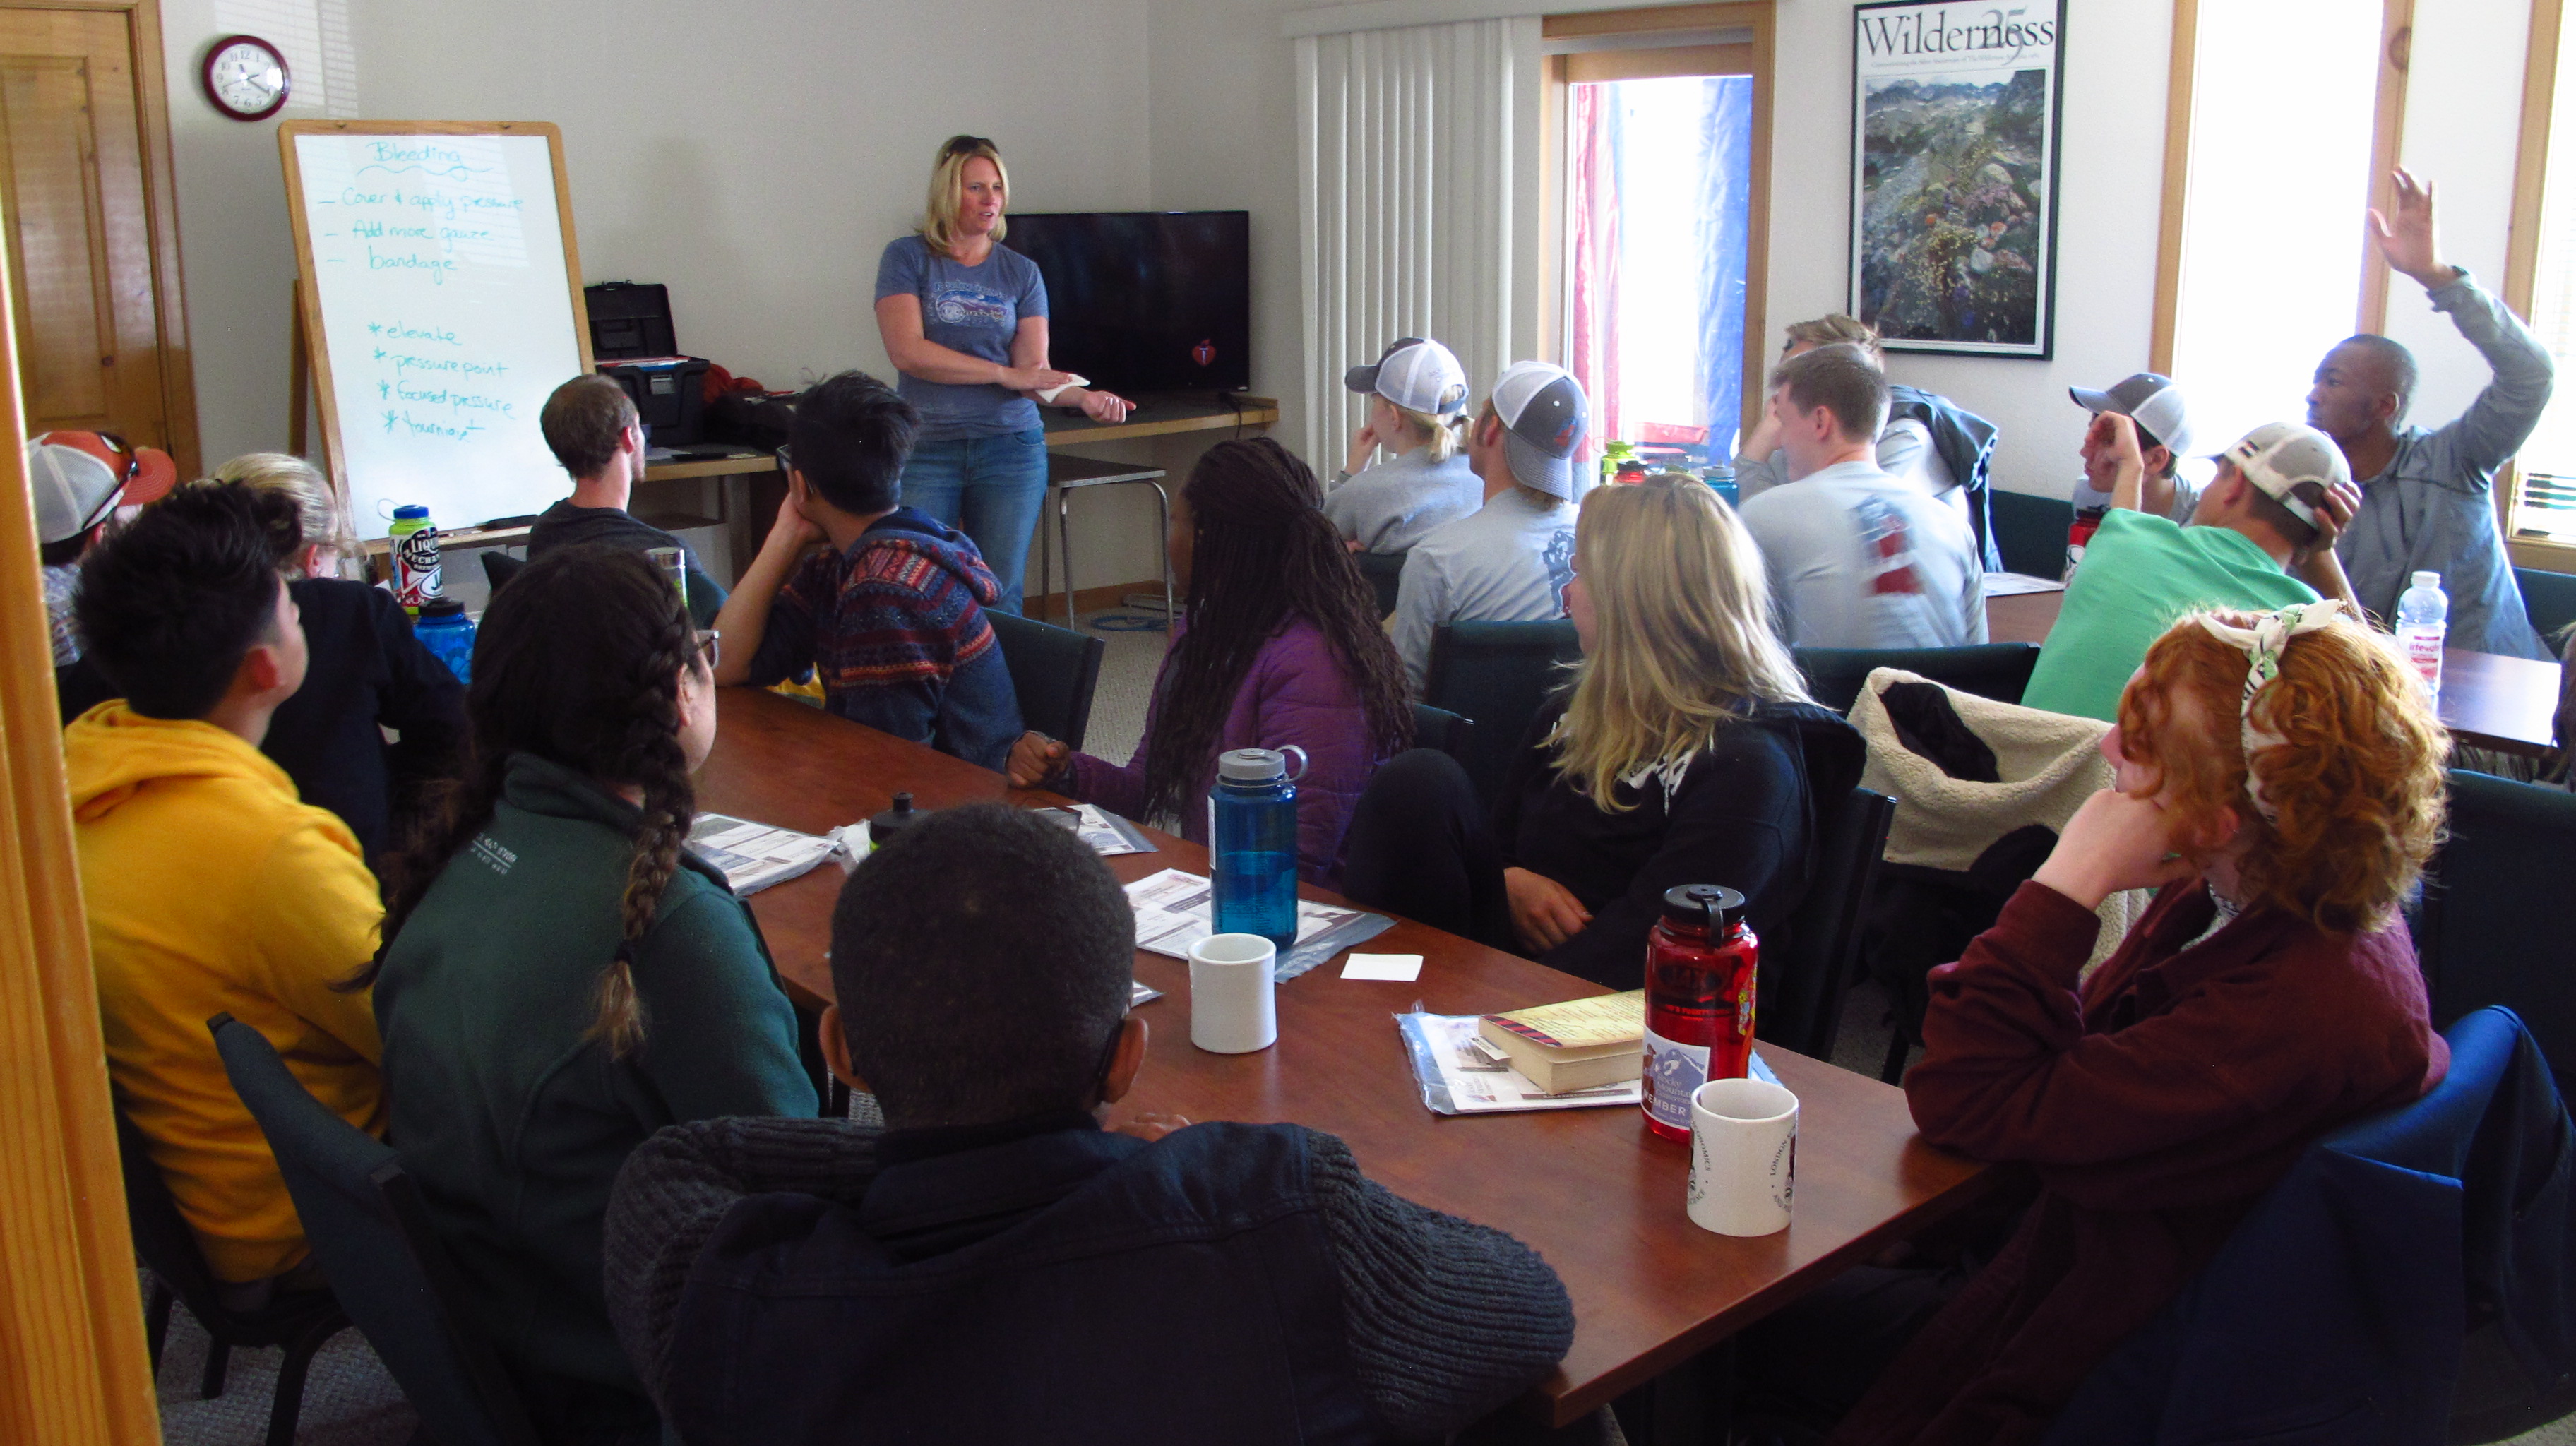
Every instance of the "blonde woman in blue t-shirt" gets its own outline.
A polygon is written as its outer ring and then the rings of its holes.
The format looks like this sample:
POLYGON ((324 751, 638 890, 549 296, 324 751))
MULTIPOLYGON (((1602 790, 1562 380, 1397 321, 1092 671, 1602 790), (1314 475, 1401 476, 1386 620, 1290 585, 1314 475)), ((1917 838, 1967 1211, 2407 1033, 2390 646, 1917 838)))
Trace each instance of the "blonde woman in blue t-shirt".
POLYGON ((1003 586, 1002 609, 1020 612, 1026 557, 1047 484, 1045 441, 1036 403, 1080 408, 1097 422, 1122 422, 1133 404, 1110 393, 1075 384, 1073 375, 1050 367, 1046 288, 1035 263, 1002 245, 1009 182, 998 150, 990 139, 959 135, 942 145, 931 177, 925 213, 917 232, 890 243, 880 257, 874 309, 887 355, 901 376, 898 391, 921 412, 923 428, 902 476, 901 500, 967 532, 1003 586))

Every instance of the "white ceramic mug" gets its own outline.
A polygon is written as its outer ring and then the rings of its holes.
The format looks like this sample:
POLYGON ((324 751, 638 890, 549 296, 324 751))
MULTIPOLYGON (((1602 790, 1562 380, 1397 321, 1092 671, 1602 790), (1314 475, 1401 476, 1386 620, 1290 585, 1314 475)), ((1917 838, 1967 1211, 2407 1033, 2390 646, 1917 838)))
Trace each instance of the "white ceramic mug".
POLYGON ((1197 942, 1189 951, 1191 987, 1191 1042, 1201 1050, 1228 1055, 1255 1052, 1272 1046, 1277 1036, 1273 978, 1276 948, 1265 936, 1241 933, 1219 933, 1197 942))
POLYGON ((1686 1210, 1694 1223, 1713 1232, 1737 1236, 1766 1236, 1790 1225, 1799 1104, 1795 1095, 1780 1085, 1747 1077, 1710 1080, 1692 1094, 1692 1160, 1686 1210))

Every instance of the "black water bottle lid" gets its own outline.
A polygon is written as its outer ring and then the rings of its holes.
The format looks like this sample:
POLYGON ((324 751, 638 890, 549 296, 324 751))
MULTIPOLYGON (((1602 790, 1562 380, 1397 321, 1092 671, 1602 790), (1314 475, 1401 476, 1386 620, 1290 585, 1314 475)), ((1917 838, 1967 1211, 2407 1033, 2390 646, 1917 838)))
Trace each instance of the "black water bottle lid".
POLYGON ((869 822, 869 840, 872 848, 886 843, 899 831, 918 821, 924 815, 915 809, 912 795, 908 792, 898 792, 893 797, 891 808, 872 817, 869 822))
POLYGON ((1747 906, 1746 896, 1731 888, 1710 884, 1689 884, 1668 889, 1663 895, 1663 917, 1667 922, 1693 927, 1708 927, 1712 912, 1718 917, 1714 932, 1723 932, 1741 921, 1747 906))
POLYGON ((436 617, 463 616, 465 610, 463 603, 457 599, 445 596, 438 596, 423 602, 420 608, 420 615, 425 618, 436 617))

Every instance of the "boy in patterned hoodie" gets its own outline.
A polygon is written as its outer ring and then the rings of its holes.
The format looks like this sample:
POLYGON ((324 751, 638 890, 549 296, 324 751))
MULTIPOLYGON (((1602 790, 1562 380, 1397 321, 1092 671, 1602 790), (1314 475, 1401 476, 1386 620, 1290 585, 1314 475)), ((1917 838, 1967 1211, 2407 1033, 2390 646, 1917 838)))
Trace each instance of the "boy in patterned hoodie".
POLYGON ((997 770, 1023 729, 1014 692, 987 610, 1001 600, 1001 586, 967 535, 899 502, 901 473, 919 424, 915 408, 878 380, 853 370, 828 378, 800 398, 788 445, 780 454, 790 490, 762 547, 715 621, 726 644, 715 675, 721 684, 768 686, 813 667, 819 672, 830 712, 997 770))

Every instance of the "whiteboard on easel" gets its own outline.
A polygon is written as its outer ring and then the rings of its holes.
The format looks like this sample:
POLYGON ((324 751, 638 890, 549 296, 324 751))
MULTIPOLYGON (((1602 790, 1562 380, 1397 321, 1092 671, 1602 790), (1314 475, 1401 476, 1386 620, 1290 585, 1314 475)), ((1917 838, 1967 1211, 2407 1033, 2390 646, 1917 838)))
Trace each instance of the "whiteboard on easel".
POLYGON ((591 366, 560 135, 551 124, 296 121, 281 127, 280 142, 303 287, 301 316, 330 467, 361 538, 383 537, 396 505, 423 503, 436 527, 453 529, 537 511, 568 491, 569 480, 542 440, 538 415, 552 389, 591 366))

